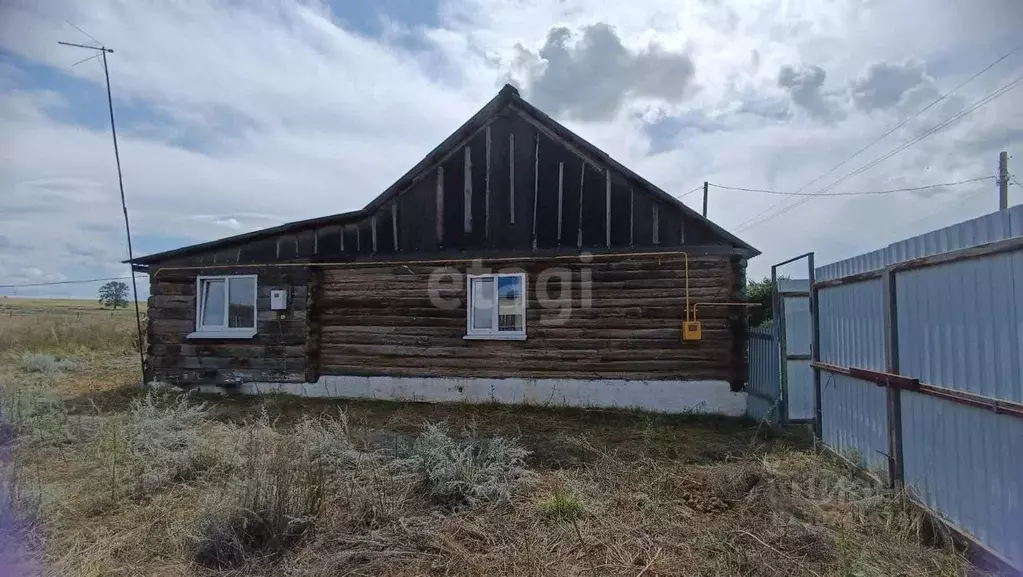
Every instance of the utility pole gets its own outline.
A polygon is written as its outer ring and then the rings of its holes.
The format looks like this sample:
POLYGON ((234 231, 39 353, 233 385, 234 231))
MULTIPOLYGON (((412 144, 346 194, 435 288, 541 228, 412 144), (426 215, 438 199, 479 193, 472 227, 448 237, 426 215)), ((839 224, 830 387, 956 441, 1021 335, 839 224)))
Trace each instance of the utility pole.
POLYGON ((118 180, 121 204, 126 228, 127 244, 135 307, 140 365, 144 385, 146 380, 145 361, 145 355, 143 349, 143 335, 137 287, 134 268, 130 225, 123 184, 123 179, 115 123, 109 74, 106 54, 114 52, 76 26, 74 27, 100 45, 92 46, 59 41, 58 44, 95 51, 96 54, 76 63, 76 65, 98 56, 102 58, 108 101, 108 106, 118 180))
POLYGON ((709 184, 706 180, 703 184, 703 206, 702 215, 705 219, 707 217, 708 209, 708 190, 709 184))
POLYGON ((1008 206, 1008 184, 1007 151, 1001 151, 999 157, 999 173, 998 177, 999 193, 999 210, 1002 211, 1007 210, 1008 206))

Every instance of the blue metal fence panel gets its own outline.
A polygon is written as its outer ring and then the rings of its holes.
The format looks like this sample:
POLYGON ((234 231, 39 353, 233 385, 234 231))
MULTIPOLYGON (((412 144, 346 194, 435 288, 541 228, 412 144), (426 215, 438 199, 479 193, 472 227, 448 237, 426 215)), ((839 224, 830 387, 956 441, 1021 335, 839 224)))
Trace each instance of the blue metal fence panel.
POLYGON ((871 252, 816 268, 815 273, 815 281, 823 281, 883 269, 887 264, 887 254, 886 249, 880 249, 871 252))
POLYGON ((780 393, 780 365, 778 340, 774 327, 750 328, 748 344, 748 353, 749 375, 747 386, 747 415, 757 420, 767 419, 777 421, 776 403, 780 393))
POLYGON ((823 372, 821 376, 822 436, 824 442, 833 449, 855 462, 875 472, 883 479, 887 477, 887 405, 885 389, 874 384, 843 375, 823 372))
POLYGON ((1023 420, 907 391, 902 395, 902 419, 905 480, 920 500, 972 536, 980 543, 1014 564, 1023 567, 1023 463, 1018 456, 1023 455, 1023 420))
POLYGON ((873 279, 854 283, 823 288, 819 290, 820 360, 827 363, 884 371, 884 309, 881 279, 873 279))
POLYGON ((1012 237, 1023 236, 1023 204, 1018 205, 1008 209, 1010 225, 1010 234, 1012 237))
POLYGON ((925 383, 1017 402, 1023 402, 1023 284, 1023 252, 1015 252, 899 272, 896 281, 900 372, 917 378, 925 383))
POLYGON ((1007 210, 989 214, 891 244, 885 249, 887 262, 891 264, 966 248, 1011 237, 1010 214, 1007 210))
MULTIPOLYGON (((896 272, 895 283, 898 372, 932 385, 1007 401, 1023 402, 1023 250, 896 272)), ((908 390, 900 392, 904 478, 917 498, 1010 563, 1023 568, 1023 436, 1023 422, 1018 418, 908 390)), ((880 278, 819 288, 820 358, 828 364, 885 371, 883 285, 880 278)), ((884 473, 887 468, 887 389, 851 377, 821 371, 822 438, 825 443, 841 453, 861 455, 866 466, 884 473)), ((828 280, 885 268, 889 265, 1023 235, 1023 209, 1022 205, 891 244, 886 248, 816 269, 817 280, 828 280)))

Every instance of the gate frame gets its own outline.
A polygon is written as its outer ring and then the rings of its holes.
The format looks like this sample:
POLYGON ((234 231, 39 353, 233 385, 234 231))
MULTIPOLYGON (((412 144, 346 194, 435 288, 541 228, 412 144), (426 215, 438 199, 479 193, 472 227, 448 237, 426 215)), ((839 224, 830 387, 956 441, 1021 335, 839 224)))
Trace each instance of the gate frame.
POLYGON ((814 366, 819 360, 819 328, 817 316, 817 292, 815 286, 815 253, 811 251, 772 265, 771 270, 772 292, 772 317, 775 321, 774 326, 777 331, 779 362, 779 422, 784 423, 813 421, 815 443, 820 437, 821 427, 820 373, 814 366), (789 417, 787 365, 789 360, 809 361, 814 392, 814 418, 805 420, 791 421, 789 417), (784 300, 785 296, 808 297, 811 328, 810 358, 800 355, 796 358, 788 354, 788 349, 784 308, 784 300), (777 269, 782 266, 804 259, 807 259, 808 271, 808 291, 789 292, 779 291, 777 269))

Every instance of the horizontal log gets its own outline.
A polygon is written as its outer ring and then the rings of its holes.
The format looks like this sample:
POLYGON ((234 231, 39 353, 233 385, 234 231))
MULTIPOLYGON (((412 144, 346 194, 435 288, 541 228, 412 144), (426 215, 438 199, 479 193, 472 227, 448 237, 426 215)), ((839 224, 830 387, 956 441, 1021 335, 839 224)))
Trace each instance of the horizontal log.
MULTIPOLYGON (((595 270, 617 270, 663 268, 674 268, 683 269, 687 263, 690 270, 708 266, 727 267, 735 266, 729 255, 705 255, 685 257, 681 255, 644 257, 629 257, 625 255, 616 255, 611 258, 596 256, 587 262, 573 258, 525 258, 495 262, 482 259, 483 267, 494 270, 518 268, 528 270, 556 267, 575 268, 582 267, 595 270)), ((390 264, 383 263, 372 266, 356 266, 334 265, 321 268, 325 280, 333 280, 359 274, 389 274, 397 276, 427 275, 440 268, 448 268, 463 270, 471 266, 472 262, 463 259, 458 262, 432 262, 421 264, 410 262, 390 264)))
POLYGON ((321 330, 321 337, 324 343, 331 341, 333 335, 341 335, 347 339, 344 335, 378 334, 389 335, 394 334, 410 336, 443 336, 460 337, 465 334, 466 327, 463 323, 461 326, 439 327, 407 326, 369 326, 347 325, 322 325, 321 330))
POLYGON ((274 323, 281 320, 296 322, 304 321, 307 317, 307 312, 305 308, 290 308, 284 311, 269 310, 268 308, 265 310, 259 310, 257 313, 257 322, 267 322, 274 323), (280 319, 280 315, 283 311, 285 319, 280 319))
MULTIPOLYGON (((524 349, 543 349, 562 350, 585 349, 608 350, 664 349, 691 348, 705 350, 720 349, 728 352, 731 341, 730 335, 723 330, 712 334, 704 334, 703 340, 696 342, 682 342, 677 333, 669 338, 577 338, 543 338, 531 336, 524 341, 513 341, 514 346, 524 349)), ((322 341, 321 348, 341 344, 369 344, 431 346, 464 346, 465 341, 461 334, 452 336, 421 336, 397 334, 382 334, 361 333, 353 334, 349 338, 344 335, 331 335, 322 341)), ((477 343, 486 341, 471 341, 477 343)))
POLYGON ((162 308, 179 308, 194 309, 195 305, 195 300, 194 296, 176 295, 153 295, 149 301, 149 310, 156 310, 162 308))
MULTIPOLYGON (((370 364, 389 364, 394 366, 417 367, 483 367, 521 369, 551 369, 551 361, 546 359, 523 359, 505 360, 491 356, 486 359, 407 357, 397 358, 377 356, 335 353, 326 349, 321 352, 321 366, 326 367, 336 363, 351 363, 364 362, 370 364)), ((562 367, 571 369, 596 371, 607 370, 632 371, 683 371, 687 369, 728 367, 728 363, 713 359, 698 358, 692 359, 620 360, 603 361, 596 359, 587 362, 577 361, 562 367)))
MULTIPOLYGON (((426 294, 413 297, 392 297, 383 293, 375 297, 345 298, 330 297, 324 300, 321 311, 340 311, 348 309, 385 309, 398 308, 405 309, 414 308, 423 309, 436 308, 426 294)), ((653 306, 657 307, 674 306, 684 307, 687 303, 692 306, 698 303, 724 302, 723 295, 719 292, 714 293, 712 298, 699 298, 692 295, 687 299, 684 294, 641 298, 628 298, 630 293, 618 292, 615 298, 592 298, 589 308, 618 308, 628 306, 653 306)), ((531 299, 527 304, 527 309, 540 309, 544 308, 539 301, 531 299)), ((721 307, 708 307, 699 314, 720 314, 721 307)), ((464 302, 457 302, 449 310, 464 310, 464 302)), ((736 308, 736 314, 740 314, 741 309, 736 308)))
MULTIPOLYGON (((349 306, 354 303, 375 302, 390 302, 396 300, 407 302, 418 302, 422 306, 430 306, 437 298, 442 302, 451 301, 464 303, 466 296, 466 290, 433 291, 426 286, 404 289, 378 286, 357 291, 333 290, 325 291, 318 304, 325 307, 349 306)), ((553 284, 546 289, 545 300, 568 300, 578 302, 586 295, 595 302, 601 300, 626 296, 637 299, 672 297, 685 297, 687 292, 684 284, 666 288, 636 288, 628 289, 595 287, 585 290, 576 284, 565 290, 553 284)), ((724 283, 712 283, 704 285, 692 285, 687 294, 692 302, 707 301, 733 301, 739 299, 724 283)), ((537 287, 530 287, 527 296, 531 303, 538 303, 541 294, 537 287)), ((305 302, 295 304, 293 308, 302 308, 305 302)), ((258 308, 268 308, 268 302, 258 308)))
POLYGON ((196 290, 195 283, 169 283, 160 281, 152 283, 150 289, 151 294, 155 296, 171 295, 174 296, 187 296, 194 297, 196 290))
MULTIPOLYGON (((558 269, 546 269, 535 273, 527 272, 526 276, 530 284, 543 280, 550 283, 567 282, 575 284, 583 282, 600 283, 643 283, 653 280, 668 285, 675 283, 684 285, 686 278, 685 271, 661 270, 612 271, 586 271, 585 276, 578 271, 566 271, 558 269)), ((454 289, 465 285, 464 275, 459 274, 455 276, 431 275, 399 277, 376 275, 358 275, 339 280, 324 280, 323 287, 328 290, 358 290, 366 287, 383 286, 402 288, 424 287, 432 285, 445 289, 454 289)), ((739 278, 736 272, 730 269, 712 269, 695 273, 691 270, 688 278, 691 286, 702 282, 734 280, 739 278)))
POLYGON ((217 384, 224 384, 248 382, 304 382, 304 373, 296 368, 292 367, 287 370, 261 369, 241 369, 237 368, 225 369, 188 369, 178 368, 153 370, 153 380, 173 383, 202 384, 206 383, 217 384))
MULTIPOLYGON (((526 318, 527 331, 537 328, 600 329, 671 329, 679 332, 684 318, 682 314, 643 317, 618 315, 596 316, 584 316, 574 309, 567 318, 563 318, 555 311, 542 311, 528 312, 526 318)), ((404 327, 419 328, 441 327, 465 330, 466 324, 465 314, 445 318, 401 316, 362 315, 326 315, 319 320, 317 326, 322 328, 345 327, 388 327, 395 329, 404 327)), ((729 319, 715 318, 701 318, 704 335, 708 335, 715 330, 730 331, 729 319)), ((400 329, 388 332, 401 333, 400 329)))
POLYGON ((253 358, 286 356, 291 357, 301 357, 305 352, 305 345, 293 345, 287 346, 260 344, 256 343, 236 344, 219 343, 215 344, 190 344, 194 341, 184 344, 157 344, 152 346, 150 352, 154 356, 205 356, 235 358, 253 358))
POLYGON ((659 349, 638 348, 613 350, 605 349, 570 349, 516 348, 500 341, 485 344, 478 341, 472 341, 476 346, 410 346, 379 344, 373 345, 359 344, 325 345, 320 352, 322 358, 375 357, 400 357, 392 360, 396 364, 404 364, 407 359, 422 357, 428 360, 450 359, 461 360, 469 364, 481 362, 494 366, 545 361, 557 361, 575 366, 584 365, 603 365, 610 362, 625 361, 651 361, 658 360, 680 362, 727 364, 732 356, 727 348, 712 350, 683 347, 679 344, 673 348, 659 349))

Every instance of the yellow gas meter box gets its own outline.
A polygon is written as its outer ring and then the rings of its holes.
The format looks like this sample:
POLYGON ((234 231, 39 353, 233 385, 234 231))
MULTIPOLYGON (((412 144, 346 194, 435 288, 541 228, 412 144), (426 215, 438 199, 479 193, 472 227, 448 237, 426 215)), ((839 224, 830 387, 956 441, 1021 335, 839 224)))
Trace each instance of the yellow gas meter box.
POLYGON ((700 321, 684 321, 682 329, 682 339, 685 341, 698 341, 702 339, 702 329, 700 321))

